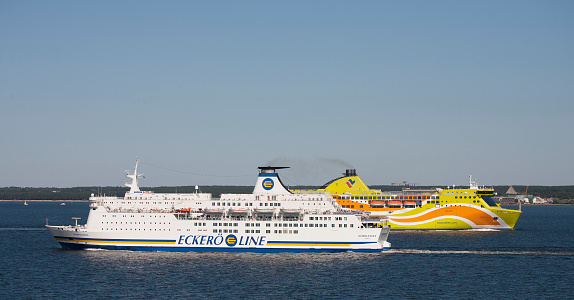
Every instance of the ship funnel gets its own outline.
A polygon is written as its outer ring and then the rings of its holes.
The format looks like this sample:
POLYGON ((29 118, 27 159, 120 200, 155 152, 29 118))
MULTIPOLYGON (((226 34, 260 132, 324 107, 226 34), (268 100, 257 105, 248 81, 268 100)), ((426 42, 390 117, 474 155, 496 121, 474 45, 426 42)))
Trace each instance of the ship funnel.
POLYGON ((268 166, 266 167, 259 167, 260 171, 253 193, 254 194, 277 195, 292 194, 284 185, 281 181, 278 174, 276 172, 277 169, 284 169, 289 167, 276 167, 268 166))
POLYGON ((345 177, 353 176, 357 176, 356 169, 346 169, 345 174, 344 172, 345 177))

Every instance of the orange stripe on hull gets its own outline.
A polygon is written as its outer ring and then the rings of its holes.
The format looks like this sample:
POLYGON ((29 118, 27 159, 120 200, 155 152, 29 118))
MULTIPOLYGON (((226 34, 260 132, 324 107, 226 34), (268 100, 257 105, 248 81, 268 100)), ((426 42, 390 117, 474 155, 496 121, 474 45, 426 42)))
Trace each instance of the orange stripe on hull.
POLYGON ((461 217, 467 219, 471 221, 477 225, 502 225, 491 216, 480 210, 476 208, 461 206, 457 207, 444 207, 434 211, 429 212, 423 215, 418 217, 408 218, 393 218, 393 216, 388 216, 396 223, 400 223, 405 222, 405 223, 426 221, 434 218, 448 216, 456 216, 461 217))

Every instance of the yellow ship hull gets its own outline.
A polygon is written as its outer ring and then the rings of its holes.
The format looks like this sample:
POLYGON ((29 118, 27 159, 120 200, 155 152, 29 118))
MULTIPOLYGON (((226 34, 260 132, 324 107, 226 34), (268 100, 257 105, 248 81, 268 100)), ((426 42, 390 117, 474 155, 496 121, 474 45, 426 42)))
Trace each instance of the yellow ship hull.
POLYGON ((386 216, 390 219, 388 223, 392 230, 448 230, 483 229, 509 230, 513 229, 521 213, 521 211, 503 209, 499 208, 495 210, 469 206, 450 206, 446 207, 438 207, 392 210, 387 212, 375 211, 368 212, 372 215, 381 216, 386 216))

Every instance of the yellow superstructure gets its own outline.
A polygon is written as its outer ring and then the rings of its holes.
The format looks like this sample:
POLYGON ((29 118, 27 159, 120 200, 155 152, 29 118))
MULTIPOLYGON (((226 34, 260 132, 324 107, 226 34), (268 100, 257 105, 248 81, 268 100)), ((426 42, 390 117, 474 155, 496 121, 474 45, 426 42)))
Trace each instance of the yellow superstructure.
MULTIPOLYGON (((522 212, 518 210, 507 209, 503 208, 492 199, 494 192, 493 188, 478 187, 471 177, 469 188, 404 189, 401 191, 385 193, 379 190, 370 189, 353 170, 347 170, 343 177, 332 180, 320 188, 317 192, 329 192, 341 207, 346 210, 370 213, 375 216, 387 216, 392 230, 443 230, 466 229, 491 229, 506 230, 513 229, 522 212)), ((295 193, 302 191, 291 191, 295 193)))

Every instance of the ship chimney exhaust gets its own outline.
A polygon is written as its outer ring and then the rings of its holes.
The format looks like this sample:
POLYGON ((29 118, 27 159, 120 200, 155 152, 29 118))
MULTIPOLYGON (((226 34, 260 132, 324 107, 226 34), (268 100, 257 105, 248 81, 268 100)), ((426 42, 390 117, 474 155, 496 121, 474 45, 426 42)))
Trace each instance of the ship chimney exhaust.
POLYGON ((342 173, 346 176, 344 177, 357 176, 356 169, 346 169, 345 173, 342 173))

